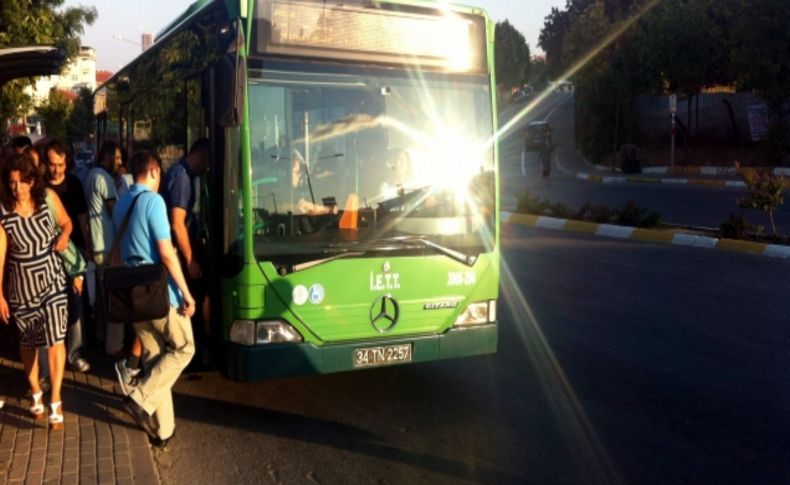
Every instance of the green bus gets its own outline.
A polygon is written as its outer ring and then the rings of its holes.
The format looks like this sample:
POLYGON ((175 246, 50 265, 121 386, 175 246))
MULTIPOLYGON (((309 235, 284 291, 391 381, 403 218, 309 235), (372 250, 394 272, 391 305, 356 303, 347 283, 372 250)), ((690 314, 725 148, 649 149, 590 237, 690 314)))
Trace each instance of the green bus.
POLYGON ((497 305, 499 277, 499 192, 492 23, 482 10, 429 1, 200 0, 158 34, 153 45, 96 90, 97 143, 114 138, 130 153, 140 149, 157 150, 167 169, 197 138, 208 137, 213 151, 210 171, 196 181, 199 198, 193 210, 209 257, 210 323, 213 363, 228 378, 245 381, 341 371, 494 353, 497 347, 497 305))

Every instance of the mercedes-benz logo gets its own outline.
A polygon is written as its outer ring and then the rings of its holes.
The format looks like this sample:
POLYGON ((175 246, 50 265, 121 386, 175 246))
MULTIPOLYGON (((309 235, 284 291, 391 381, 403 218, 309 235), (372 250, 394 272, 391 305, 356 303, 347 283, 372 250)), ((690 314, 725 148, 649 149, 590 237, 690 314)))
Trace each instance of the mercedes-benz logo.
POLYGON ((370 310, 370 319, 373 326, 378 332, 383 333, 387 332, 393 328, 397 322, 399 317, 399 306, 395 299, 389 295, 385 295, 375 299, 370 310))

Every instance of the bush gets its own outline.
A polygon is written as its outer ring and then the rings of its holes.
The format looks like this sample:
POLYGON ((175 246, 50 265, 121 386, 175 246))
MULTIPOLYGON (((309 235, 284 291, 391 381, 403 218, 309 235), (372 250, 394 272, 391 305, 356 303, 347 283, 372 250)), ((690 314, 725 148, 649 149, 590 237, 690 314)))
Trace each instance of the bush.
POLYGON ((629 201, 622 210, 613 211, 602 205, 593 206, 589 201, 577 211, 573 211, 563 203, 551 203, 547 200, 531 196, 526 191, 519 199, 516 211, 522 213, 588 221, 599 223, 612 223, 643 228, 657 226, 660 222, 660 214, 637 206, 633 201, 629 201))
POLYGON ((731 239, 746 239, 749 237, 758 237, 762 235, 763 230, 763 226, 751 224, 743 215, 731 213, 727 221, 724 222, 720 227, 720 237, 731 239))
POLYGON ((771 224, 774 237, 778 236, 773 215, 774 210, 784 203, 784 192, 790 185, 790 184, 783 176, 775 176, 771 172, 746 169, 742 169, 739 163, 735 162, 735 166, 738 173, 744 181, 748 195, 736 198, 737 203, 743 208, 752 209, 760 209, 764 211, 768 214, 771 224))
POLYGON ((577 212, 575 219, 592 221, 599 223, 608 223, 611 219, 611 211, 606 206, 600 205, 594 206, 588 202, 577 212))
POLYGON ((660 220, 660 214, 637 206, 634 201, 628 201, 625 207, 621 210, 614 213, 614 220, 617 224, 642 228, 648 227, 652 227, 658 224, 660 220))

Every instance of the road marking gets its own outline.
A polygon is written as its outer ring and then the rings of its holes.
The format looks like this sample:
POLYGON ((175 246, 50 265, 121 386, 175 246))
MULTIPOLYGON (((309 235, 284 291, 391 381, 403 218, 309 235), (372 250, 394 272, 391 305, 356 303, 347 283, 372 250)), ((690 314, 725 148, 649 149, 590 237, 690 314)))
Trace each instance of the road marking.
POLYGON ((630 238, 633 233, 635 228, 631 227, 624 226, 620 226, 608 224, 600 224, 598 228, 595 233, 596 235, 603 236, 618 238, 624 238, 622 239, 630 238))
POLYGON ((768 244, 763 252, 763 255, 773 257, 785 259, 790 259, 790 246, 783 246, 768 244))
POLYGON ((567 220, 544 216, 539 216, 536 222, 536 227, 551 229, 563 229, 567 220))
POLYGON ((693 234, 678 233, 674 235, 671 243, 675 245, 708 248, 715 248, 718 241, 718 239, 704 236, 693 235, 693 234))
POLYGON ((568 94, 555 105, 543 119, 543 121, 548 121, 552 114, 566 101, 572 97, 568 94))

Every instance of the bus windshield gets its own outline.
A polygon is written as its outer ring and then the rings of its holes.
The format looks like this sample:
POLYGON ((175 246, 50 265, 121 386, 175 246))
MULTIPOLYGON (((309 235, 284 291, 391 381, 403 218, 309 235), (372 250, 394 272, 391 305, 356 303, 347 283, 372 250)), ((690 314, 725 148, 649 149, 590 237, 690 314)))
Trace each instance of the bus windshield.
POLYGON ((495 192, 490 89, 484 77, 460 78, 431 73, 417 76, 332 74, 260 71, 251 71, 249 82, 255 251, 258 258, 304 260, 329 253, 363 247, 375 250, 375 243, 413 237, 469 255, 490 251, 493 247, 495 192))

